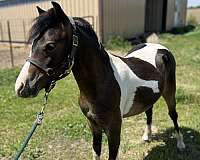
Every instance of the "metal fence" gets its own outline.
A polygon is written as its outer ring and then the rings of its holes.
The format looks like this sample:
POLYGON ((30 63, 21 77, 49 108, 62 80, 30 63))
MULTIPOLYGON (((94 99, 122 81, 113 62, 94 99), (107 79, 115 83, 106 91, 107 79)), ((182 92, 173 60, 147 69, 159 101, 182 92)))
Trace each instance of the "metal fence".
MULTIPOLYGON (((28 33, 30 28, 33 21, 33 19, 10 19, 8 20, 4 19, 0 19, 0 68, 11 67, 17 66, 23 64, 24 62, 25 56, 26 58, 29 51, 30 47, 28 43, 28 33)), ((95 26, 94 21, 94 16, 84 16, 86 17, 81 17, 87 20, 93 27, 95 26)))
POLYGON ((32 19, 12 19, 10 20, 0 19, 0 41, 3 42, 9 42, 10 40, 14 43, 26 43, 27 41, 28 31, 31 25, 32 21, 32 19), (9 35, 9 33, 10 31, 10 35, 9 35), (11 36, 12 37, 8 37, 10 36, 11 36))

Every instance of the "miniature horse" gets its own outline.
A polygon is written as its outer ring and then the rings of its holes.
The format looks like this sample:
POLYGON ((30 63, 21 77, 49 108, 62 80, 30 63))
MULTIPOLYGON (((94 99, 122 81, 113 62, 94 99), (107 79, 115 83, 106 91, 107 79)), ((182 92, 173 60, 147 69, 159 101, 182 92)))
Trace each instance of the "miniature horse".
POLYGON ((175 90, 176 92, 175 65, 175 61, 173 56, 167 48, 158 44, 152 44, 148 43, 139 45, 126 56, 124 57, 117 56, 107 53, 99 41, 94 31, 88 22, 80 18, 73 18, 66 16, 59 4, 52 2, 53 8, 45 11, 38 7, 39 17, 36 18, 35 22, 30 31, 30 38, 33 42, 29 57, 23 67, 16 81, 15 88, 17 94, 21 97, 25 97, 36 96, 41 89, 45 88, 49 88, 50 84, 68 75, 71 69, 80 90, 79 104, 82 111, 87 118, 93 137, 93 151, 95 160, 100 160, 101 150, 102 132, 104 131, 108 139, 109 151, 109 160, 116 160, 118 156, 118 150, 120 143, 120 138, 122 118, 139 114, 145 111, 147 118, 147 126, 142 140, 149 140, 151 135, 152 113, 153 104, 158 100, 160 96, 163 96, 167 104, 169 110, 169 114, 175 126, 177 142, 177 146, 180 150, 185 148, 182 135, 177 122, 178 115, 176 111, 175 90))

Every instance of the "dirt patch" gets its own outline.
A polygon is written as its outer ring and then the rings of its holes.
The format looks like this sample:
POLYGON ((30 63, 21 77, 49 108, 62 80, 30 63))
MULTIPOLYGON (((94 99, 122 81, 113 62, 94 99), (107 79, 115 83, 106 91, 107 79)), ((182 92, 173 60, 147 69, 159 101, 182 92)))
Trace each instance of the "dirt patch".
MULTIPOLYGON (((74 160, 81 159, 83 160, 92 159, 92 154, 91 156, 92 151, 91 146, 89 143, 82 139, 75 141, 66 140, 68 139, 65 137, 60 137, 59 139, 57 138, 56 140, 56 138, 51 141, 46 142, 45 145, 46 146, 41 146, 41 149, 37 149, 32 158, 36 158, 40 160, 47 159, 59 159, 57 158, 61 159, 59 160, 64 159, 62 160, 67 159, 74 160)), ((30 156, 29 158, 31 158, 30 156)))
MULTIPOLYGON (((28 55, 30 48, 30 46, 29 45, 21 44, 13 44, 13 54, 14 66, 22 66, 20 65, 24 64, 25 60, 28 55)), ((11 66, 11 62, 10 47, 8 43, 0 43, 0 68, 10 68, 11 66)))

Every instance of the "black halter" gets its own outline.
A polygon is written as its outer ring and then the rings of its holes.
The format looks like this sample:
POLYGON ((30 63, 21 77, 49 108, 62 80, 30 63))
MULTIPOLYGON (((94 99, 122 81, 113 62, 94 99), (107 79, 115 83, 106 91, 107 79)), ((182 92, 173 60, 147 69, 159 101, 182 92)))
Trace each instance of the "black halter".
POLYGON ((71 25, 72 27, 72 45, 71 54, 69 54, 66 62, 65 60, 56 67, 52 68, 50 68, 46 65, 48 64, 44 64, 36 59, 35 59, 32 57, 28 57, 26 60, 43 71, 48 75, 49 79, 49 83, 46 88, 47 91, 52 89, 55 85, 56 81, 57 81, 65 77, 70 74, 71 71, 74 64, 74 60, 76 51, 78 46, 78 40, 77 29, 74 21, 73 18, 69 17, 68 16, 71 25), (62 70, 64 71, 60 74, 56 76, 56 70, 62 70))

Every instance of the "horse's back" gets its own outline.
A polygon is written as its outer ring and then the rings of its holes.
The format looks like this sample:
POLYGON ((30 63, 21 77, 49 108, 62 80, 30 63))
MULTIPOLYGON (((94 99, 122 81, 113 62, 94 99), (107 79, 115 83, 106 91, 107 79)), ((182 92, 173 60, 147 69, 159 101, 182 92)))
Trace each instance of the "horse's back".
POLYGON ((142 60, 147 62, 151 64, 155 67, 156 67, 156 57, 159 51, 160 50, 164 50, 168 51, 169 50, 165 47, 159 44, 149 43, 142 43, 144 44, 140 44, 136 46, 133 50, 128 53, 129 54, 125 56, 125 58, 129 58, 134 57, 142 60))

